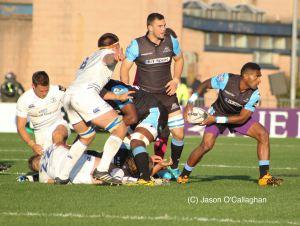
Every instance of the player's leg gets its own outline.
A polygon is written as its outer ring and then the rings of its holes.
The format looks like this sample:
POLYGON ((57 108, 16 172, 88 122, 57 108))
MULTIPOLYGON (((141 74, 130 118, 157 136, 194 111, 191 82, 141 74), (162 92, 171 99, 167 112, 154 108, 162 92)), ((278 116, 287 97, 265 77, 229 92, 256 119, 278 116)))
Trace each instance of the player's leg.
POLYGON ((151 173, 149 167, 149 155, 147 152, 146 148, 149 144, 149 143, 153 142, 155 137, 157 137, 158 131, 157 133, 160 118, 161 114, 159 107, 154 107, 149 109, 149 114, 139 123, 131 136, 131 140, 130 144, 131 148, 137 168, 140 174, 139 179, 140 177, 139 183, 146 185, 154 185, 150 180, 151 173))
POLYGON ((179 178, 178 177, 178 182, 181 183, 186 183, 188 179, 189 176, 194 168, 203 157, 206 153, 212 149, 215 143, 216 138, 218 138, 214 135, 216 134, 204 132, 203 138, 201 144, 193 150, 189 157, 179 178))
POLYGON ((247 135, 257 140, 257 154, 259 162, 259 167, 260 175, 258 183, 263 186, 266 185, 279 185, 282 183, 282 179, 272 177, 269 173, 270 157, 270 149, 269 134, 267 130, 258 122, 255 122, 255 121, 251 119, 244 125, 246 128, 247 124, 251 124, 245 135, 247 135))
POLYGON ((93 127, 88 126, 85 122, 81 120, 81 121, 77 123, 72 125, 75 131, 79 136, 79 140, 78 138, 72 145, 69 151, 62 170, 60 171, 59 176, 55 179, 55 183, 59 184, 63 184, 68 183, 70 173, 76 163, 80 158, 83 154, 89 144, 92 142, 96 135, 95 130, 93 127))
POLYGON ((100 163, 95 170, 93 174, 94 178, 105 181, 105 182, 115 184, 121 184, 121 181, 115 179, 110 177, 108 173, 109 166, 114 157, 118 151, 127 132, 127 128, 123 121, 122 122, 122 117, 118 115, 115 111, 111 109, 111 110, 92 120, 91 122, 95 125, 105 129, 111 133, 110 137, 107 140, 104 145, 102 158, 100 163))
POLYGON ((182 114, 180 110, 177 111, 169 114, 168 123, 169 128, 172 135, 171 146, 171 158, 173 162, 173 163, 169 169, 170 173, 172 174, 172 178, 177 179, 180 174, 180 172, 178 168, 179 161, 183 150, 184 144, 184 120, 182 114))
POLYGON ((170 131, 168 127, 166 125, 159 134, 154 144, 154 153, 162 158, 164 158, 164 156, 167 150, 168 139, 170 134, 170 131))
POLYGON ((150 181, 151 171, 150 173, 149 164, 149 155, 146 149, 146 147, 150 142, 154 141, 154 137, 150 131, 149 131, 145 128, 141 127, 137 127, 134 132, 131 136, 131 140, 130 144, 131 148, 134 158, 135 163, 139 172, 139 179, 146 181, 150 181))

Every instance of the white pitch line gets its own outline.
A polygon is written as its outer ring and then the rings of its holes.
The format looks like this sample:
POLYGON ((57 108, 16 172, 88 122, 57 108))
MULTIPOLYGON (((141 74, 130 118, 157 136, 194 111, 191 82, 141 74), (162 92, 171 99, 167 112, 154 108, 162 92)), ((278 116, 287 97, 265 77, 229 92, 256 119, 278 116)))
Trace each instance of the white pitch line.
MULTIPOLYGON (((199 166, 208 167, 225 168, 243 168, 252 169, 256 169, 259 167, 257 166, 258 167, 252 166, 247 166, 231 165, 224 165, 220 164, 216 165, 212 164, 199 164, 199 166)), ((298 170, 298 168, 286 167, 273 167, 270 169, 279 170, 298 170)), ((179 165, 186 165, 182 163, 182 164, 179 165)))
POLYGON ((166 214, 159 216, 146 216, 124 215, 114 215, 103 213, 91 215, 86 214, 74 213, 49 213, 27 212, 2 212, 0 215, 7 216, 13 216, 36 217, 48 217, 71 218, 101 218, 111 219, 134 220, 134 221, 139 220, 164 221, 175 221, 188 222, 192 221, 205 222, 230 223, 239 224, 261 224, 266 225, 264 224, 293 225, 300 225, 300 222, 284 221, 280 221, 258 220, 242 220, 226 218, 220 218, 198 217, 184 217, 170 216, 166 214))

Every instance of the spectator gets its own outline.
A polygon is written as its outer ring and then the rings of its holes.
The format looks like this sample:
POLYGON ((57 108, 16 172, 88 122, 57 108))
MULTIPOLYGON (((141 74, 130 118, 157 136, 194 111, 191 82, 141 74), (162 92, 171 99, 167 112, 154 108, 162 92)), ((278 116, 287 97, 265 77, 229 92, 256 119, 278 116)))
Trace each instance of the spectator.
POLYGON ((24 93, 24 89, 22 85, 16 80, 16 75, 12 72, 10 72, 5 75, 5 80, 0 89, 1 99, 2 102, 17 102, 17 101, 20 96, 20 95, 24 93))

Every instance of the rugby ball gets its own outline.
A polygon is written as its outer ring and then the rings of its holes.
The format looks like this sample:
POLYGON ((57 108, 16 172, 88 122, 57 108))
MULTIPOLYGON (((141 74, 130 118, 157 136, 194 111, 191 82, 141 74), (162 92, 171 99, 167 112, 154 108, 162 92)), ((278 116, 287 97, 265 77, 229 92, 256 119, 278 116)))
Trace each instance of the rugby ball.
POLYGON ((187 119, 188 123, 195 124, 199 124, 203 122, 208 116, 208 113, 203 109, 199 107, 193 107, 187 114, 187 119))

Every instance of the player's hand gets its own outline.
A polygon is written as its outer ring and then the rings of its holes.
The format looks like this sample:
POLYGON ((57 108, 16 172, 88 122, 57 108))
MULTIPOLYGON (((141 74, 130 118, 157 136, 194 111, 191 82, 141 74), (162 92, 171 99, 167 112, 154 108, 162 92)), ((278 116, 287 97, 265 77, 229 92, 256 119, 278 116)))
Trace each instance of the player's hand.
POLYGON ((173 163, 172 159, 170 158, 168 162, 167 159, 164 159, 157 164, 161 165, 163 167, 171 166, 173 163))
POLYGON ((38 144, 33 144, 35 145, 31 145, 33 146, 31 147, 34 153, 36 153, 38 155, 42 155, 43 154, 43 150, 42 146, 38 144))
POLYGON ((150 157, 153 163, 158 163, 163 160, 160 156, 156 155, 153 155, 150 157))
POLYGON ((171 96, 175 94, 179 83, 179 80, 175 78, 174 78, 166 84, 165 88, 167 88, 166 92, 167 94, 167 95, 171 96))
POLYGON ((184 109, 183 115, 184 117, 184 119, 187 123, 188 119, 187 121, 188 117, 188 113, 192 111, 193 105, 194 104, 188 103, 184 109))
POLYGON ((199 125, 205 126, 203 125, 210 125, 216 122, 215 120, 215 116, 209 115, 208 113, 208 117, 199 125))
POLYGON ((115 51, 114 57, 116 61, 123 61, 125 58, 125 56, 123 52, 123 48, 120 48, 116 50, 115 51))
POLYGON ((119 95, 118 96, 118 100, 122 102, 127 101, 125 100, 131 99, 134 97, 130 95, 135 93, 135 91, 129 91, 123 94, 119 95))

